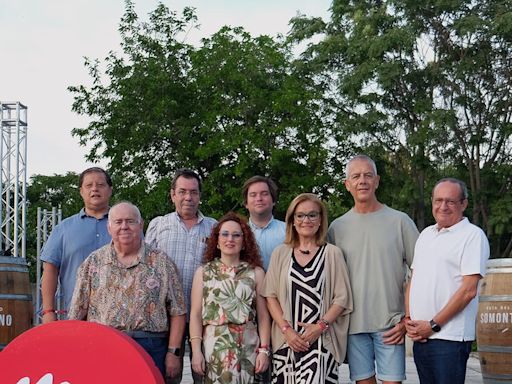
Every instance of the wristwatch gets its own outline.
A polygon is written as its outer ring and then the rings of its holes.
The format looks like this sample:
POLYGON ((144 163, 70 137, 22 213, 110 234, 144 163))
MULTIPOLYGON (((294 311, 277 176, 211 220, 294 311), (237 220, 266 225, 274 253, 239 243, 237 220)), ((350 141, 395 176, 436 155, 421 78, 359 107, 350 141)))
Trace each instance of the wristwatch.
POLYGON ((441 326, 438 324, 432 319, 429 323, 430 323, 431 328, 433 332, 439 332, 441 330, 441 326))
POLYGON ((171 353, 178 357, 181 357, 181 348, 179 347, 169 347, 167 351, 169 352, 167 353, 171 353))

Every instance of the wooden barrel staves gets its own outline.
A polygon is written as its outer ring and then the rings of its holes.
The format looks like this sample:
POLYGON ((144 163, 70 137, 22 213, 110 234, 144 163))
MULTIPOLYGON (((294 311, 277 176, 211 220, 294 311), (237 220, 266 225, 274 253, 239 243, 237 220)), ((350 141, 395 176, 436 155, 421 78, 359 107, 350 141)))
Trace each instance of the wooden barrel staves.
POLYGON ((486 275, 481 284, 477 322, 477 340, 482 376, 485 383, 491 383, 512 382, 512 259, 493 259, 488 262, 486 275))
POLYGON ((0 256, 0 351, 14 338, 30 328, 32 326, 33 310, 28 268, 24 258, 14 257, 0 256))

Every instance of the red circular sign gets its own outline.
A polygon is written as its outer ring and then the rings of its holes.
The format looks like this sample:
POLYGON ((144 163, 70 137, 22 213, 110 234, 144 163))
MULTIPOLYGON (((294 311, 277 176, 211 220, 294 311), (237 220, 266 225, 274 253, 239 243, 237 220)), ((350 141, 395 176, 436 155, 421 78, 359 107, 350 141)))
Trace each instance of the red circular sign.
POLYGON ((91 322, 69 320, 54 322, 32 328, 11 341, 0 354, 0 382, 7 384, 103 384, 126 383, 163 384, 164 382, 159 371, 150 356, 133 340, 121 332, 109 327, 91 322))

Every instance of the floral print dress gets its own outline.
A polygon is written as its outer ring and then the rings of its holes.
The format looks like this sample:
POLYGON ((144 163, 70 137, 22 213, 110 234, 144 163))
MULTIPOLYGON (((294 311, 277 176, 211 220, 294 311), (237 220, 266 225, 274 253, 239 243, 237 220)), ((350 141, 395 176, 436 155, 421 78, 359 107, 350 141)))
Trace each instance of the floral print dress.
POLYGON ((259 339, 255 322, 256 312, 256 291, 255 270, 246 262, 242 262, 236 267, 228 267, 217 258, 205 265, 203 271, 203 342, 206 367, 205 383, 253 383, 256 355, 256 351, 259 345, 259 339))

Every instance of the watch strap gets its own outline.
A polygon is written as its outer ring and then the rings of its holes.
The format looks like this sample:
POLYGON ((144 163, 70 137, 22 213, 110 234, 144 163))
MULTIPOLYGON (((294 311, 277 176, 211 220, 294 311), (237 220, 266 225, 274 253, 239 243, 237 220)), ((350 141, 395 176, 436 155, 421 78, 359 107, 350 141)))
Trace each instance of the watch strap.
POLYGON ((179 347, 169 347, 167 351, 169 353, 171 353, 178 357, 181 357, 181 348, 179 347))
POLYGON ((439 332, 441 330, 441 326, 438 324, 432 319, 429 323, 430 323, 431 328, 433 332, 439 332))

